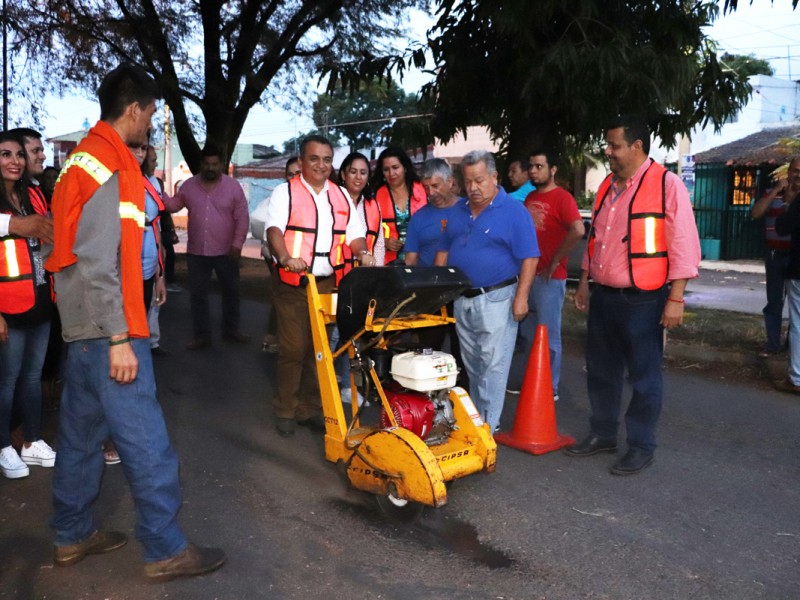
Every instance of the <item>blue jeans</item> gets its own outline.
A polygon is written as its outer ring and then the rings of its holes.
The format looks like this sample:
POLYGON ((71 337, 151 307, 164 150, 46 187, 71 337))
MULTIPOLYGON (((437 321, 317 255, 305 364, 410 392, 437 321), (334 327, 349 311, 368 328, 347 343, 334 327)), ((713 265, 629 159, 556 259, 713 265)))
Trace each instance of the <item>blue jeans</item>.
POLYGON ((766 287, 767 303, 763 309, 764 321, 767 339, 767 350, 774 352, 780 351, 782 347, 781 335, 784 301, 786 294, 786 290, 784 274, 789 262, 789 253, 768 249, 765 258, 766 287))
POLYGON ((516 368, 512 367, 511 384, 520 387, 527 369, 528 360, 535 336, 537 325, 543 325, 547 328, 553 391, 557 395, 559 384, 562 352, 561 331, 562 311, 566 288, 566 280, 550 279, 549 281, 537 275, 529 295, 529 312, 527 317, 519 323, 518 344, 520 355, 516 363, 516 368))
POLYGON ((181 493, 178 475, 178 459, 170 444, 162 412, 156 396, 156 387, 148 339, 134 339, 131 344, 139 363, 137 379, 129 384, 118 384, 109 377, 109 348, 107 338, 68 343, 64 387, 61 400, 59 444, 53 481, 54 515, 51 524, 56 534, 56 545, 63 546, 82 542, 96 529, 91 508, 99 493, 104 466, 102 443, 110 437, 115 442, 133 498, 136 512, 136 537, 143 545, 145 562, 162 560, 183 551, 187 542, 176 520, 181 504, 181 493))
POLYGON ((664 288, 653 292, 640 292, 595 286, 591 294, 588 322, 588 333, 586 354, 588 393, 592 411, 590 422, 592 433, 601 438, 616 439, 621 408, 624 376, 626 367, 633 392, 625 417, 628 445, 651 452, 656 448, 655 429, 661 411, 663 396, 662 361, 663 357, 663 328, 660 323, 668 290, 664 288))
POLYGON ((457 332, 461 347, 461 354, 470 382, 470 394, 479 414, 493 431, 498 428, 505 398, 505 393, 518 326, 512 315, 512 304, 518 285, 511 285, 471 298, 459 297, 454 304, 457 332))
POLYGON ((29 328, 20 328, 8 327, 8 341, 0 344, 0 449, 11 445, 10 430, 11 413, 15 399, 21 411, 25 441, 33 442, 41 438, 42 392, 41 379, 50 333, 50 320, 29 328))
POLYGON ((794 341, 790 345, 789 372, 789 378, 792 384, 800 386, 800 343, 795 343, 795 341, 800 340, 800 280, 792 279, 787 279, 789 319, 789 331, 790 339, 794 341))

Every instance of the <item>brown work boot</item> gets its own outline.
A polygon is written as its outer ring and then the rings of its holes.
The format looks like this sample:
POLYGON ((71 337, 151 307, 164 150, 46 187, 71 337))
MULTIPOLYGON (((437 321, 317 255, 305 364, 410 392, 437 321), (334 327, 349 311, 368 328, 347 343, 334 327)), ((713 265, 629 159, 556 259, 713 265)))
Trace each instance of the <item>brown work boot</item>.
POLYGON ((54 551, 54 565, 63 567, 72 565, 84 559, 87 555, 107 553, 122 547, 127 543, 127 537, 123 532, 107 531, 95 531, 91 536, 79 543, 66 546, 55 546, 54 551))
POLYGON ((205 548, 189 543, 185 549, 172 557, 160 561, 145 563, 144 570, 144 576, 154 582, 164 582, 180 576, 193 576, 200 575, 214 571, 223 565, 226 559, 225 553, 220 548, 205 548))

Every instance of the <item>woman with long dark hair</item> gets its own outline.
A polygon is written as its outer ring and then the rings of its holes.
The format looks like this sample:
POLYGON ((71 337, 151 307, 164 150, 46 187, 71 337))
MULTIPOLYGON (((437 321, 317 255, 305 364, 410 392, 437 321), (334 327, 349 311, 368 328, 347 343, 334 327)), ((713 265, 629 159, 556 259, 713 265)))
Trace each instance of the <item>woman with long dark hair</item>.
POLYGON ((383 266, 385 262, 385 240, 380 207, 371 192, 369 183, 371 176, 369 161, 365 155, 354 151, 346 157, 340 166, 338 183, 349 195, 355 206, 359 216, 367 229, 366 242, 368 251, 374 255, 377 266, 383 266))
POLYGON ((403 250, 408 221, 413 214, 427 204, 427 196, 408 156, 400 147, 388 147, 379 155, 375 179, 376 199, 381 209, 386 248, 385 264, 404 261, 403 250))
MULTIPOLYGON (((41 437, 42 396, 41 375, 49 338, 52 303, 50 279, 44 269, 41 240, 10 235, 0 239, 0 469, 7 478, 20 478, 29 475, 29 465, 54 467, 56 454, 41 437), (22 416, 24 442, 19 455, 11 444, 10 427, 11 410, 16 399, 22 416)), ((14 216, 45 215, 48 209, 37 197, 28 194, 28 181, 26 175, 26 155, 22 140, 3 131, 0 138, 0 212, 14 216)))

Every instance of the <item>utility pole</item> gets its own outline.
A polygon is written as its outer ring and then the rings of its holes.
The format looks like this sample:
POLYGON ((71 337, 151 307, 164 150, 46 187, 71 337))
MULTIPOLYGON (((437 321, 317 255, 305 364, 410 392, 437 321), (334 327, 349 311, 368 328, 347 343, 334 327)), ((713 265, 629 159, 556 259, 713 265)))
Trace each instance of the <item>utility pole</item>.
POLYGON ((169 106, 165 104, 164 141, 165 139, 164 164, 164 182, 165 188, 171 196, 174 192, 172 186, 172 172, 171 139, 171 133, 170 124, 171 112, 169 106))
POLYGON ((8 58, 7 53, 7 17, 6 0, 2 0, 2 49, 3 71, 3 131, 8 130, 8 71, 7 62, 8 58))

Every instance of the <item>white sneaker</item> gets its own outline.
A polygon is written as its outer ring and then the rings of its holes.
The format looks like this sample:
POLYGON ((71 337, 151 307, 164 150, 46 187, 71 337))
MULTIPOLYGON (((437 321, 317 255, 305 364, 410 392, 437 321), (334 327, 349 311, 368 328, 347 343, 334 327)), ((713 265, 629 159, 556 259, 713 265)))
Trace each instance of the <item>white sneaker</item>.
MULTIPOLYGON (((352 403, 352 396, 351 398, 352 391, 350 387, 347 387, 340 389, 340 393, 342 402, 350 404, 352 403)), ((357 396, 358 406, 362 406, 364 402, 363 395, 357 390, 357 396)))
POLYGON ((12 446, 8 446, 0 450, 0 469, 5 477, 11 479, 22 478, 29 475, 29 467, 22 461, 17 453, 12 446))
POLYGON ((20 455, 23 462, 29 465, 38 465, 44 467, 55 467, 56 452, 43 440, 40 439, 32 443, 28 448, 23 445, 20 455))

